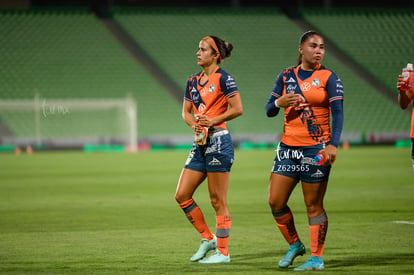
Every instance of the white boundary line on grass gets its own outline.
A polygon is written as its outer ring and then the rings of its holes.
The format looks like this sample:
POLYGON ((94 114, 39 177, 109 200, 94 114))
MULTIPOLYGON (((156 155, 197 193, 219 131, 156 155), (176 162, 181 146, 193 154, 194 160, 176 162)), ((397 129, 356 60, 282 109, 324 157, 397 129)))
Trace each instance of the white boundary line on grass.
POLYGON ((393 221, 393 223, 399 224, 403 224, 414 225, 414 222, 412 221, 393 221))

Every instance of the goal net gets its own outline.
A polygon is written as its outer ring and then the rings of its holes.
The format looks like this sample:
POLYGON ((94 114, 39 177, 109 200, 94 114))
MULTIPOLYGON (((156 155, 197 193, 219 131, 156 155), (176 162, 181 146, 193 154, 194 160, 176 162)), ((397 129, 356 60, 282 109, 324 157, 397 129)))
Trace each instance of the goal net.
POLYGON ((51 148, 80 147, 90 144, 121 144, 126 146, 128 150, 136 151, 137 145, 137 109, 135 100, 131 97, 112 99, 57 99, 45 98, 35 95, 34 99, 0 99, 0 143, 6 145, 10 144, 26 146, 35 145, 51 148))

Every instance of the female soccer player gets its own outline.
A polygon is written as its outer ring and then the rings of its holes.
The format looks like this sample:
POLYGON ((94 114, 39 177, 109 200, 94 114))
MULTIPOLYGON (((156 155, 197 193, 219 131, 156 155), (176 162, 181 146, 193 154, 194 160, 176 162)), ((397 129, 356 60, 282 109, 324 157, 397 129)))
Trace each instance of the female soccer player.
POLYGON ((305 254, 305 248, 299 237, 295 227, 293 215, 288 205, 289 198, 297 183, 301 181, 309 224, 311 256, 306 263, 294 269, 297 270, 324 270, 324 263, 322 257, 328 223, 328 218, 323 206, 323 201, 326 190, 331 164, 335 161, 343 125, 343 87, 341 81, 333 71, 320 64, 325 54, 324 41, 321 35, 314 31, 307 31, 300 37, 298 65, 285 69, 279 74, 266 106, 267 117, 274 117, 279 113, 280 108, 284 108, 284 132, 276 152, 269 185, 269 204, 274 218, 279 229, 290 246, 288 252, 279 262, 279 268, 287 268, 297 256, 305 254), (324 156, 324 163, 319 164, 313 159, 320 151, 324 156), (332 116, 332 128, 330 124, 330 116, 332 116))
POLYGON ((231 219, 227 204, 227 193, 229 182, 229 174, 234 158, 234 149, 230 134, 226 127, 226 122, 243 114, 242 102, 235 82, 231 76, 218 66, 223 59, 229 57, 233 48, 232 44, 214 36, 207 36, 200 41, 197 53, 198 64, 202 69, 202 71, 190 77, 187 82, 184 98, 182 112, 183 119, 193 130, 196 138, 180 176, 175 196, 176 200, 189 220, 201 236, 201 243, 197 252, 191 257, 191 261, 203 263, 223 263, 230 262, 230 257, 228 251, 228 241, 231 225, 231 219), (210 200, 216 214, 216 235, 212 233, 206 223, 203 214, 193 198, 193 194, 197 188, 207 177, 210 200), (213 254, 206 258, 207 252, 214 250, 213 254))
MULTIPOLYGON (((411 90, 402 89, 404 82, 402 75, 399 75, 397 83, 397 89, 399 89, 398 101, 401 108, 401 109, 405 109, 409 107, 414 101, 414 84, 411 88, 411 90)), ((412 168, 414 172, 414 104, 412 110, 411 129, 411 133, 410 135, 412 143, 411 149, 412 147, 412 152, 411 156, 412 160, 412 168)))

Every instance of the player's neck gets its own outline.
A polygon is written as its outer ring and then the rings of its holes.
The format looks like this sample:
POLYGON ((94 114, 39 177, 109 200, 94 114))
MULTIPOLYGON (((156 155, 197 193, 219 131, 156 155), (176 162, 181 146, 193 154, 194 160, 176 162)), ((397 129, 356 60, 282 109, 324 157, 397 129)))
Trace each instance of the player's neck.
POLYGON ((307 63, 305 62, 301 64, 301 69, 306 71, 310 71, 317 70, 319 68, 320 64, 321 63, 307 63))
POLYGON ((203 67, 203 74, 208 78, 213 74, 216 69, 218 65, 214 63, 210 65, 209 66, 203 67))

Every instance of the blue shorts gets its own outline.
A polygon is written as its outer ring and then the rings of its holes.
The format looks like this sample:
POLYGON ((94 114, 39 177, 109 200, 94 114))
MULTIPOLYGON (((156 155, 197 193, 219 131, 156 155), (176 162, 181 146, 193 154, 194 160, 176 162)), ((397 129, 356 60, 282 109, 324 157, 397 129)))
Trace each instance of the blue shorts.
POLYGON ((325 166, 317 164, 314 158, 320 150, 324 148, 327 144, 320 144, 312 146, 296 147, 286 145, 282 143, 279 143, 274 161, 274 164, 272 168, 272 173, 283 175, 308 183, 314 183, 327 182, 330 174, 331 166, 325 166))
POLYGON ((210 135, 207 139, 206 145, 201 146, 194 143, 192 148, 185 163, 184 168, 185 168, 205 173, 208 172, 230 172, 232 165, 234 161, 234 149, 231 137, 227 130, 223 130, 210 135))

